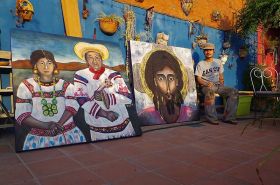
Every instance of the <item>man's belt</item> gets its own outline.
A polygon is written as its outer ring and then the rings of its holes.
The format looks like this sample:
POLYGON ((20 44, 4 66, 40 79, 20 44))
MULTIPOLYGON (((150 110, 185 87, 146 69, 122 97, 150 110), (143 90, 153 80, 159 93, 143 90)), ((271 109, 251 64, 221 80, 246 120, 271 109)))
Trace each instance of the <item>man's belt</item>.
POLYGON ((115 126, 105 127, 96 127, 89 125, 90 129, 93 131, 101 133, 114 133, 123 131, 126 127, 130 121, 128 117, 127 119, 126 119, 120 124, 115 126))

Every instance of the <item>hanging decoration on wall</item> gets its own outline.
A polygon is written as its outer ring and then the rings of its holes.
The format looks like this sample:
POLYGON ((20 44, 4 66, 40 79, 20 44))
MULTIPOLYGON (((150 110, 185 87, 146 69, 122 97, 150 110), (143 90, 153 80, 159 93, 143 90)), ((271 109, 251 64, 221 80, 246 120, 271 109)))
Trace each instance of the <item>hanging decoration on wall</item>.
POLYGON ((157 33, 156 44, 166 45, 167 46, 168 45, 169 35, 168 35, 163 32, 159 32, 161 33, 157 33))
POLYGON ((191 11, 191 10, 193 6, 193 0, 179 0, 181 1, 181 5, 182 9, 186 16, 188 16, 191 11))
POLYGON ((200 48, 203 48, 204 44, 207 43, 208 39, 207 35, 205 34, 201 34, 197 36, 196 37, 195 41, 200 48))
POLYGON ((225 40, 223 43, 223 49, 225 50, 229 49, 231 45, 230 42, 225 40))
POLYGON ((200 20, 195 20, 197 21, 191 21, 189 22, 188 33, 188 38, 189 38, 197 32, 197 29, 195 23, 199 21, 200 20))
POLYGON ((215 10, 213 10, 211 14, 211 20, 216 22, 221 20, 222 16, 220 12, 221 11, 215 10))
POLYGON ((242 60, 243 59, 248 55, 249 50, 247 45, 242 45, 239 49, 239 56, 242 60))
POLYGON ((126 27, 125 34, 125 46, 128 46, 128 42, 129 40, 133 40, 135 37, 135 14, 132 9, 128 6, 125 6, 124 11, 124 15, 123 15, 125 22, 126 27))
POLYGON ((89 11, 86 6, 86 5, 88 2, 88 0, 83 0, 83 8, 82 15, 83 19, 87 19, 89 15, 89 11))
POLYGON ((100 30, 105 34, 109 36, 111 36, 115 34, 119 27, 119 25, 123 24, 124 21, 123 18, 114 14, 107 15, 103 12, 102 12, 98 15, 100 16, 96 19, 99 21, 100 30))
POLYGON ((154 14, 154 6, 151 7, 146 10, 145 26, 144 30, 145 28, 145 33, 146 33, 145 37, 146 37, 145 41, 148 42, 152 42, 153 38, 152 40, 152 25, 154 14))
POLYGON ((31 21, 34 14, 34 11, 32 3, 28 0, 17 0, 16 3, 16 10, 15 14, 18 18, 16 22, 16 26, 19 27, 23 27, 24 23, 27 22, 31 21))
POLYGON ((208 38, 207 34, 204 33, 204 22, 202 18, 202 22, 200 26, 200 31, 199 35, 196 36, 195 41, 196 44, 193 44, 193 46, 194 46, 198 45, 200 48, 204 48, 203 47, 206 42, 207 44, 208 38))
POLYGON ((136 19, 135 14, 130 6, 126 5, 125 4, 124 11, 124 15, 123 15, 125 22, 126 27, 125 34, 125 38, 126 56, 126 69, 127 75, 129 79, 131 78, 130 74, 129 63, 129 56, 130 58, 129 51, 129 46, 128 42, 131 40, 134 40, 136 36, 135 25, 136 19))
POLYGON ((228 54, 227 54, 223 51, 221 55, 219 57, 222 62, 223 65, 227 62, 228 58, 228 54))
POLYGON ((227 61, 229 56, 229 52, 228 50, 231 46, 231 42, 230 44, 231 38, 231 33, 232 35, 231 31, 225 31, 224 34, 224 40, 222 45, 222 49, 223 49, 221 54, 220 57, 221 60, 224 65, 227 61))

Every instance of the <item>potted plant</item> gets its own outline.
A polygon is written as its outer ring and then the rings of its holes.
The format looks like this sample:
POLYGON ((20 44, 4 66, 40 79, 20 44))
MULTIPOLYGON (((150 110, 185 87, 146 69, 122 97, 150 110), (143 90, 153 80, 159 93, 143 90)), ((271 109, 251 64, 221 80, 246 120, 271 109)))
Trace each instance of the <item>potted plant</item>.
POLYGON ((99 21, 100 30, 107 35, 111 36, 112 35, 117 31, 120 25, 124 23, 124 22, 123 18, 114 14, 107 15, 103 12, 102 12, 98 15, 100 16, 96 19, 99 21))

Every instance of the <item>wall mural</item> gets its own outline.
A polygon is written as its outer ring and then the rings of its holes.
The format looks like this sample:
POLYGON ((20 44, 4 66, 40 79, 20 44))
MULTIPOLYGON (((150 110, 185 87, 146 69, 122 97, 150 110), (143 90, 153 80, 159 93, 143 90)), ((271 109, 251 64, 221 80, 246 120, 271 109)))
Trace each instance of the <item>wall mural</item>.
POLYGON ((181 122, 197 120, 199 112, 197 102, 197 97, 196 86, 194 78, 193 62, 190 49, 168 46, 161 45, 150 43, 134 41, 130 41, 133 82, 137 115, 142 119, 143 124, 148 125, 181 122))
POLYGON ((14 95, 16 100, 15 111, 15 117, 17 121, 16 127, 16 151, 23 151, 64 145, 136 136, 141 134, 140 126, 135 118, 135 108, 131 105, 132 97, 130 91, 126 84, 128 78, 122 78, 125 71, 124 61, 119 46, 113 43, 59 36, 33 32, 13 30, 11 38, 13 77, 14 95))

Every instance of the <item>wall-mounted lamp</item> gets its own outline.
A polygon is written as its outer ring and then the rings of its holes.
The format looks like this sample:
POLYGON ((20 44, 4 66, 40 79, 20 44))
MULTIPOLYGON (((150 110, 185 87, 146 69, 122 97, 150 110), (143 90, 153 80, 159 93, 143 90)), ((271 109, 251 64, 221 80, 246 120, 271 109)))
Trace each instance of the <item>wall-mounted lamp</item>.
POLYGON ((214 21, 220 21, 222 17, 221 13, 219 12, 221 11, 215 10, 214 9, 211 15, 211 20, 214 21))
POLYGON ((181 6, 183 10, 183 12, 184 12, 186 16, 188 16, 193 6, 193 0, 180 0, 181 2, 181 6))

